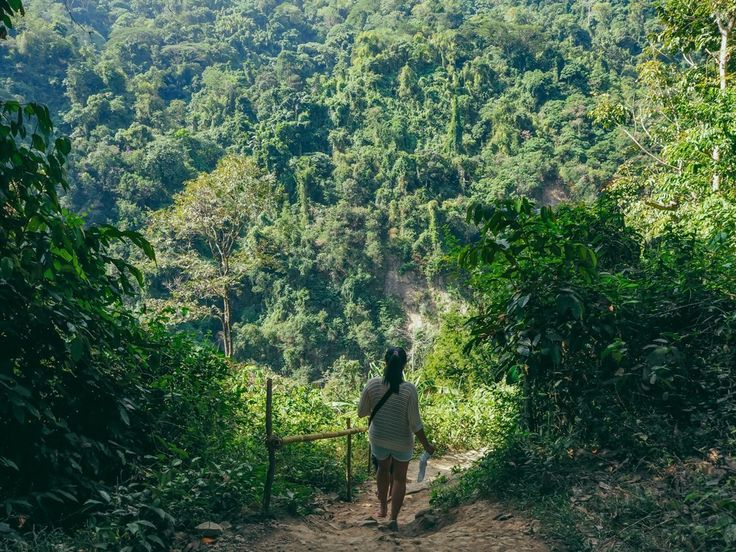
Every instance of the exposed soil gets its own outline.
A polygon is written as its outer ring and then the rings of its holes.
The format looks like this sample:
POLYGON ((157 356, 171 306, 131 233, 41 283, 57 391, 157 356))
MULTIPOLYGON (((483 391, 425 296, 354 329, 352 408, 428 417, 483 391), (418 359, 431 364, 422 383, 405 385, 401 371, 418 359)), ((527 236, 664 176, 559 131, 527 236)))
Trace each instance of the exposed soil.
POLYGON ((302 518, 273 521, 268 524, 248 525, 233 533, 228 534, 206 548, 214 552, 267 551, 277 552, 391 550, 400 551, 429 550, 433 551, 546 552, 550 549, 536 536, 538 524, 521 513, 510 511, 501 504, 485 501, 480 501, 444 512, 434 511, 429 506, 429 483, 441 474, 452 479, 454 467, 467 467, 480 453, 451 454, 429 462, 425 482, 416 483, 417 461, 410 464, 406 499, 399 518, 399 531, 389 531, 386 521, 376 519, 377 505, 373 482, 366 482, 355 502, 347 503, 325 498, 319 513, 302 518))

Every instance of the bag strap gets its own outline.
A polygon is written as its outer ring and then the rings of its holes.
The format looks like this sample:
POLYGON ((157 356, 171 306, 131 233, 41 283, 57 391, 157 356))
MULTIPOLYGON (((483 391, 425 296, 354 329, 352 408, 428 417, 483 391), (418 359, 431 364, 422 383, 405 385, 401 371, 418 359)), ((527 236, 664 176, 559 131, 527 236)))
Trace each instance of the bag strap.
POLYGON ((389 388, 379 401, 374 407, 371 413, 369 418, 368 427, 370 427, 372 421, 377 413, 380 409, 385 403, 388 399, 392 392, 390 386, 389 388))

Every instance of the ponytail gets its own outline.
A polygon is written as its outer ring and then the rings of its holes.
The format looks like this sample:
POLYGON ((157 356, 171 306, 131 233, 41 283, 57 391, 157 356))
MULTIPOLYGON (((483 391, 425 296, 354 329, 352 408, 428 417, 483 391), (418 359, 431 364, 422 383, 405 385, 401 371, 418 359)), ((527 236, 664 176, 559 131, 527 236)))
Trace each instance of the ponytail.
POLYGON ((400 388, 400 384, 404 381, 403 376, 403 369, 407 362, 407 355, 404 349, 399 347, 388 349, 385 355, 385 366, 383 379, 383 383, 389 386, 391 393, 399 393, 400 388))

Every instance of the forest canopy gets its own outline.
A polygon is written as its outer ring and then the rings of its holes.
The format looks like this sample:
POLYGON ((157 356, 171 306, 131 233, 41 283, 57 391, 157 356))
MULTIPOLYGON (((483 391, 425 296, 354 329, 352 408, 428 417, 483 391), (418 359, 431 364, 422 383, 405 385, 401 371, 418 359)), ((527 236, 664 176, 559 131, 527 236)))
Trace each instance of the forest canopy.
MULTIPOLYGON (((102 548, 133 552, 169 549, 181 531, 209 517, 249 520, 260 499, 267 458, 262 438, 266 379, 273 380, 279 397, 274 420, 283 433, 314 432, 357 421, 354 406, 364 380, 382 373, 378 360, 388 345, 404 345, 410 353, 405 375, 418 389, 425 419, 439 450, 482 448, 490 452, 454 486, 436 488, 436 505, 499 496, 549 516, 546 532, 583 551, 611 541, 620 550, 729 550, 736 542, 734 484, 736 256, 734 40, 736 9, 732 0, 681 1, 498 0, 112 1, 0 0, 0 433, 0 490, 0 545, 56 550, 102 548)), ((307 513, 316 490, 334 491, 343 485, 342 444, 309 442, 279 453, 284 473, 274 482, 279 511, 307 513)))
MULTIPOLYGON (((180 318, 240 359, 267 363, 285 372, 313 379, 343 358, 365 362, 377 356, 387 343, 412 339, 404 333, 409 314, 433 308, 449 236, 462 240, 470 231, 462 219, 467 202, 522 195, 547 203, 594 198, 632 149, 621 133, 595 124, 590 114, 599 94, 628 97, 636 78, 635 65, 652 25, 651 10, 644 2, 420 2, 262 1, 94 2, 32 0, 0 53, 1 93, 7 97, 46 103, 59 129, 70 136, 73 145, 64 204, 93 222, 115 223, 126 229, 146 230, 189 183, 213 171, 225 155, 243 156, 276 179, 285 194, 282 206, 250 240, 262 264, 240 271, 231 291, 231 320, 225 325, 195 309, 180 318)), ((173 294, 167 283, 177 277, 173 266, 166 262, 147 273, 156 306, 173 294)))

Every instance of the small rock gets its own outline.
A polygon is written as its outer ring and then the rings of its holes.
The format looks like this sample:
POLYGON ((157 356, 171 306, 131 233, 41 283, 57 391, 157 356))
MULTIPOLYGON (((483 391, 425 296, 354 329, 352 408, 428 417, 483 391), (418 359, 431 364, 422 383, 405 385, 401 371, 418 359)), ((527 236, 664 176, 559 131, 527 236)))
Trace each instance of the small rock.
POLYGON ((493 519, 497 521, 505 521, 510 519, 514 517, 512 514, 508 513, 502 513, 497 515, 493 518, 493 519))
POLYGON ((201 536, 206 537, 217 537, 221 535, 225 531, 222 525, 212 522, 204 522, 197 526, 195 529, 201 536))

